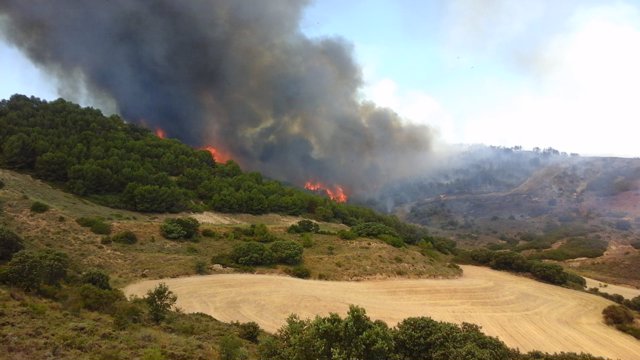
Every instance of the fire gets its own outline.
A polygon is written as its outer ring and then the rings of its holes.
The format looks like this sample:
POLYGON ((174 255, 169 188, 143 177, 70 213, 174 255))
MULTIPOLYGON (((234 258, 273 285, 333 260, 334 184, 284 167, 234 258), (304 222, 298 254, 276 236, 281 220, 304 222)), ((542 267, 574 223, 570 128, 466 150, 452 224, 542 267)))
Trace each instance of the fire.
POLYGON ((208 151, 214 159, 216 163, 225 163, 229 160, 231 160, 231 158, 230 154, 212 146, 208 145, 203 147, 200 149, 208 151))
POLYGON ((348 200, 348 196, 345 193, 343 188, 339 185, 335 185, 330 187, 318 182, 307 181, 304 186, 305 189, 318 192, 324 192, 328 197, 337 202, 342 203, 346 202, 348 200))
POLYGON ((166 137, 166 132, 161 128, 156 128, 155 133, 158 138, 165 139, 166 137))

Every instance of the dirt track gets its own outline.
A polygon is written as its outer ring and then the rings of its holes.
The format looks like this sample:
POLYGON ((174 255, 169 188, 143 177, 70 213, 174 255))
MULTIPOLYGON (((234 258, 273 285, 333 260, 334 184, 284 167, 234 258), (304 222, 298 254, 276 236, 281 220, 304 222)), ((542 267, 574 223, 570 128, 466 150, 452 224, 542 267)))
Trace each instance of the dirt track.
POLYGON ((159 282, 165 282, 178 296, 178 306, 188 312, 205 312, 222 321, 256 321, 267 331, 276 331, 290 313, 296 313, 304 318, 331 312, 345 313, 349 304, 357 304, 364 307, 372 318, 385 320, 391 325, 407 317, 425 315, 435 319, 459 323, 465 321, 481 325, 485 333, 498 337, 511 346, 526 351, 536 349, 551 352, 567 351, 586 352, 615 359, 628 360, 640 359, 640 341, 607 326, 602 321, 601 310, 612 302, 596 296, 545 284, 528 279, 479 267, 465 266, 463 278, 450 280, 395 280, 356 282, 334 282, 312 281, 277 276, 236 274, 203 276, 142 282, 130 285, 125 290, 126 295, 142 295, 159 282))

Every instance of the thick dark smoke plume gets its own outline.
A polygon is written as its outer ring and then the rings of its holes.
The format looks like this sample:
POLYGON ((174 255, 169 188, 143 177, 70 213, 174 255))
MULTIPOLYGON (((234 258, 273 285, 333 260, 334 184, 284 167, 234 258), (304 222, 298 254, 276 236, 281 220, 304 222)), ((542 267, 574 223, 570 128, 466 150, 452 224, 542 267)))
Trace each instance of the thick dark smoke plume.
POLYGON ((431 146, 431 132, 426 126, 404 125, 394 112, 358 101, 357 93, 362 84, 361 71, 352 58, 350 46, 339 38, 309 39, 300 32, 299 24, 306 0, 209 0, 195 1, 155 0, 143 1, 121 0, 99 1, 73 0, 1 0, 0 14, 4 15, 2 31, 6 38, 25 52, 33 62, 45 68, 62 82, 65 91, 77 89, 79 78, 92 95, 107 95, 117 104, 119 112, 126 120, 163 128, 169 136, 178 138, 194 146, 209 144, 226 150, 246 169, 261 171, 272 177, 301 185, 308 179, 343 185, 350 192, 370 190, 396 178, 414 173, 424 167, 424 158, 431 146))

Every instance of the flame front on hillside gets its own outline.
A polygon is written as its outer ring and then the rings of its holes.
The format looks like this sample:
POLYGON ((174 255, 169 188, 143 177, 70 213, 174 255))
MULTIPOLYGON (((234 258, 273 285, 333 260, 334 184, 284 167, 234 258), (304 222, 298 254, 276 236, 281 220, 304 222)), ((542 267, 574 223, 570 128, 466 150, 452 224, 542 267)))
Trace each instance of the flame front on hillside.
POLYGON ((201 148, 202 150, 206 150, 207 151, 211 154, 214 159, 215 163, 225 163, 230 160, 231 160, 231 158, 230 154, 218 148, 216 148, 210 145, 208 145, 201 148))
POLYGON ((156 128, 155 131, 155 133, 158 138, 165 139, 166 137, 166 132, 161 128, 156 128))
POLYGON ((345 193, 343 188, 339 185, 335 185, 331 187, 325 185, 319 182, 307 181, 305 184, 304 188, 308 190, 319 192, 324 192, 328 197, 337 202, 341 203, 345 203, 348 199, 348 197, 345 193))

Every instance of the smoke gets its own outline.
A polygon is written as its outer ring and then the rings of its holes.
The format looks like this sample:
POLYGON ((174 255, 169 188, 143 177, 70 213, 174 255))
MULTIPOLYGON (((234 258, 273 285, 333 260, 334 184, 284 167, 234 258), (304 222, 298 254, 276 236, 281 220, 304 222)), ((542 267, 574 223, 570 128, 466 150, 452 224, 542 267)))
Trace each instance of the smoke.
POLYGON ((117 104, 118 112, 129 121, 143 123, 164 129, 170 137, 176 137, 194 146, 212 145, 228 152, 246 169, 261 171, 271 177, 301 185, 308 179, 344 185, 347 191, 364 193, 395 179, 417 173, 427 166, 425 159, 433 142, 433 135, 428 127, 405 124, 393 111, 358 101, 358 92, 363 84, 360 68, 354 62, 350 45, 339 38, 310 39, 302 34, 299 27, 302 12, 307 4, 305 0, 230 0, 186 1, 156 0, 152 1, 4 0, 0 4, 0 14, 4 14, 3 32, 8 41, 16 45, 36 64, 54 74, 63 87, 62 92, 78 94, 78 81, 92 95, 102 99, 106 96, 117 104))

